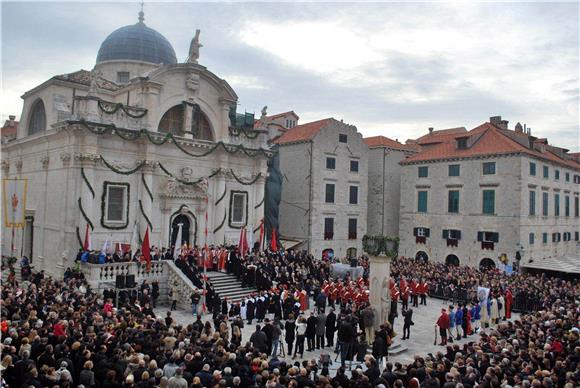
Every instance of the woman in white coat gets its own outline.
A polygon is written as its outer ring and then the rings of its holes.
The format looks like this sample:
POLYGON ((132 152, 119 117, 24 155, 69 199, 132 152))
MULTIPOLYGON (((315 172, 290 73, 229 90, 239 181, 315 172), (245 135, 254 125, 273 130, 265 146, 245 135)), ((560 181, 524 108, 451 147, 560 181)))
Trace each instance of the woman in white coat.
POLYGON ((491 310, 490 315, 491 323, 493 324, 497 324, 499 320, 499 315, 498 302, 495 296, 494 296, 491 301, 491 310))

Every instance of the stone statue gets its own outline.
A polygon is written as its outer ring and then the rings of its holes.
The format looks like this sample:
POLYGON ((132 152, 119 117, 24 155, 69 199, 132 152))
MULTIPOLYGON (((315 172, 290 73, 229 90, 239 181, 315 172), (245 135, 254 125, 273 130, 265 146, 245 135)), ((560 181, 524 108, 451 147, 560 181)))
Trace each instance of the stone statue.
POLYGON ((261 111, 261 118, 263 118, 267 116, 267 106, 264 106, 261 111))
POLYGON ((98 69, 93 69, 90 74, 90 78, 89 95, 94 95, 97 93, 98 89, 98 80, 102 75, 101 71, 97 70, 98 69))
POLYGON ((196 31, 195 35, 190 44, 189 55, 187 62, 190 63, 198 63, 199 55, 199 48, 204 46, 199 42, 200 29, 196 29, 196 31))

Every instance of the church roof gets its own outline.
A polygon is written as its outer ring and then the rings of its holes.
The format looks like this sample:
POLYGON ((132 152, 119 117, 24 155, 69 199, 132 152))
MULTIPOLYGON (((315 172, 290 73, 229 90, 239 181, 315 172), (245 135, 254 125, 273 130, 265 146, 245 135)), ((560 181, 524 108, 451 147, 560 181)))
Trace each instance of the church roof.
POLYGON ((151 63, 154 64, 173 64, 177 63, 176 55, 172 46, 166 38, 154 29, 147 27, 143 21, 143 15, 141 11, 139 21, 135 24, 122 27, 111 33, 102 43, 98 53, 96 63, 99 63, 112 60, 131 60, 151 63))
MULTIPOLYGON (((83 85, 90 86, 91 76, 91 72, 86 70, 81 70, 71 73, 54 76, 53 79, 64 81, 71 82, 83 85)), ((107 80, 101 77, 98 81, 98 86, 103 89, 113 91, 120 89, 122 87, 115 83, 107 80)))

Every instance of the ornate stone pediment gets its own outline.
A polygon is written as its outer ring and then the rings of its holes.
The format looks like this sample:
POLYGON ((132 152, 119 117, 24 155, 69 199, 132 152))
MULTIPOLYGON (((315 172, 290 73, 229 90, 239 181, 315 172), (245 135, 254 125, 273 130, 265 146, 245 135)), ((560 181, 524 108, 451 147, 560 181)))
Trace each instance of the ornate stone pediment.
POLYGON ((161 196, 165 198, 188 199, 192 199, 203 200, 207 199, 208 193, 208 186, 207 179, 205 179, 200 182, 195 184, 191 184, 187 185, 179 182, 173 178, 169 178, 166 183, 162 188, 161 192, 161 196))

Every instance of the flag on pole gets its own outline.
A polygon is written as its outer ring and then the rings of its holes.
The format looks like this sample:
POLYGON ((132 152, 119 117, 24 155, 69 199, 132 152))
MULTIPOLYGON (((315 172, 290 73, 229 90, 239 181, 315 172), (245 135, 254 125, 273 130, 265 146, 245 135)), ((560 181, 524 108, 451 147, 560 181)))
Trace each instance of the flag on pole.
POLYGON ((111 244, 108 238, 107 238, 104 243, 101 252, 106 255, 107 254, 110 252, 110 244, 111 244))
POLYGON ((139 238, 138 225, 136 220, 134 224, 131 241, 131 247, 132 255, 135 255, 139 247, 139 238))
POLYGON ((88 251, 92 249, 92 247, 89 229, 89 225, 88 224, 86 225, 85 236, 83 246, 83 250, 86 251, 88 251))
POLYGON ((276 252, 278 249, 277 245, 276 230, 274 227, 272 230, 271 245, 271 247, 272 251, 276 252))
POLYGON ((239 253, 243 255, 243 243, 244 233, 244 229, 243 226, 240 230, 240 234, 238 247, 239 253))
POLYGON ((264 240, 265 236, 264 223, 264 219, 262 219, 260 225, 259 244, 259 250, 262 251, 264 250, 264 240))
POLYGON ((250 224, 249 227, 249 244, 247 248, 250 252, 253 250, 254 244, 254 233, 253 224, 250 224))
POLYGON ((147 264, 147 272, 149 272, 151 268, 151 257, 150 250, 149 237, 149 233, 148 226, 147 226, 144 238, 142 244, 142 248, 141 248, 143 256, 147 264))
POLYGON ((174 251, 173 255, 174 261, 178 259, 182 252, 182 223, 179 223, 178 225, 177 238, 176 236, 174 251))

